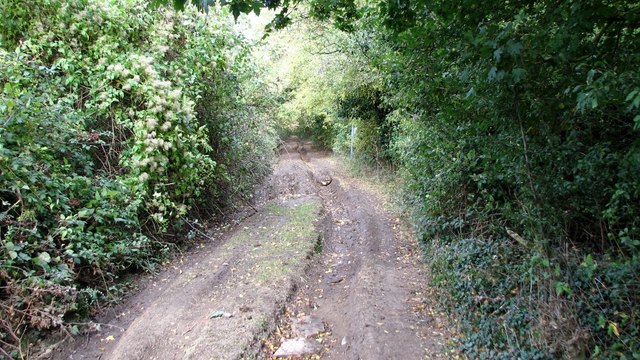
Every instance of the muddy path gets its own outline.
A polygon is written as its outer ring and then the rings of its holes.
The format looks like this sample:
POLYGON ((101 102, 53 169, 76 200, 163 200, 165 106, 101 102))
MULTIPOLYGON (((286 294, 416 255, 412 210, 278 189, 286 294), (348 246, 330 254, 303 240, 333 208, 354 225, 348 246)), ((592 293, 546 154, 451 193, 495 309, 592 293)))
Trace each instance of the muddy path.
POLYGON ((212 229, 199 247, 145 282, 136 294, 106 312, 77 339, 44 357, 58 359, 235 359, 268 358, 288 354, 282 350, 292 343, 304 346, 292 350, 293 358, 360 359, 415 359, 448 358, 444 346, 449 337, 443 319, 432 310, 426 280, 427 276, 413 237, 405 222, 386 205, 387 199, 367 181, 349 176, 337 158, 313 149, 310 143, 292 139, 281 146, 279 160, 269 181, 257 195, 256 213, 229 230, 212 229), (301 329, 300 324, 311 319, 317 325, 315 330, 301 329))
POLYGON ((368 181, 350 176, 337 158, 313 150, 309 142, 301 142, 299 151, 301 158, 316 178, 317 182, 323 185, 330 181, 328 185, 318 187, 326 214, 322 224, 323 250, 307 274, 307 282, 295 295, 296 300, 289 305, 287 317, 280 322, 285 327, 302 315, 313 314, 327 324, 327 335, 322 358, 333 359, 409 359, 450 358, 444 347, 450 336, 442 315, 434 312, 429 290, 426 285, 427 275, 415 239, 406 222, 388 206, 388 198, 368 181))

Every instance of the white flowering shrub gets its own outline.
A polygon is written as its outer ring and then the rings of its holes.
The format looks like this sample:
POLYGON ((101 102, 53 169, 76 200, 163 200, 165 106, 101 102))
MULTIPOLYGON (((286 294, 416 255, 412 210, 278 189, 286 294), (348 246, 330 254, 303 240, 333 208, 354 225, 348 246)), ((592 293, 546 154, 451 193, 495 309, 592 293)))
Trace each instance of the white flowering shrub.
POLYGON ((0 253, 0 340, 9 346, 5 355, 19 356, 25 331, 63 326, 67 317, 79 312, 107 293, 117 275, 124 270, 150 268, 166 255, 170 248, 164 236, 196 209, 206 211, 211 202, 228 203, 230 193, 248 193, 252 185, 268 172, 272 133, 263 113, 242 103, 243 79, 250 79, 254 69, 242 39, 232 31, 233 18, 213 8, 207 16, 190 7, 180 12, 169 9, 151 9, 143 0, 28 0, 3 4, 0 25, 0 235, 3 246, 0 253))

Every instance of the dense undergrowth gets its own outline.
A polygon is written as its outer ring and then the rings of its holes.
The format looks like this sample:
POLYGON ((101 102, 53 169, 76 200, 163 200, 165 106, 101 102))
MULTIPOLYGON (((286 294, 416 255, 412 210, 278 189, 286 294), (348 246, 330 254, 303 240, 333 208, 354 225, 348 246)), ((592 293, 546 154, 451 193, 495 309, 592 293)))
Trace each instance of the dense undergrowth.
POLYGON ((303 13, 288 27, 273 34, 258 52, 256 66, 245 41, 233 31, 230 18, 213 7, 208 17, 189 7, 182 12, 150 8, 140 0, 94 0, 2 1, 0 10, 0 122, 0 234, 3 243, 0 271, 0 341, 18 357, 24 333, 64 326, 64 322, 114 291, 114 279, 124 271, 153 268, 184 236, 194 215, 215 212, 250 193, 252 185, 267 173, 275 135, 264 114, 276 116, 278 133, 306 135, 342 154, 350 154, 361 163, 394 169, 432 269, 432 282, 441 292, 441 304, 462 321, 457 347, 469 358, 640 358, 640 182, 636 176, 640 167, 640 7, 633 1, 386 1, 231 1, 233 14, 283 6, 270 29, 290 24, 288 16, 303 13))
POLYGON ((265 115, 272 103, 267 90, 263 89, 246 40, 233 30, 233 18, 224 11, 213 9, 206 15, 190 7, 180 12, 165 8, 151 9, 146 1, 130 0, 100 1, 86 0, 3 1, 0 10, 0 234, 0 356, 26 357, 30 350, 27 345, 43 330, 57 328, 72 333, 79 330, 68 321, 87 312, 93 305, 119 292, 115 280, 124 272, 152 269, 193 233, 197 217, 209 218, 223 209, 251 196, 252 186, 268 174, 276 137, 265 115))
POLYGON ((274 35, 273 46, 302 38, 304 45, 287 57, 276 53, 274 77, 280 80, 285 103, 280 110, 282 121, 290 120, 292 129, 346 155, 355 147, 354 159, 370 164, 381 164, 398 169, 398 180, 432 268, 432 283, 440 289, 442 305, 462 321, 457 346, 469 358, 535 359, 556 358, 640 358, 640 182, 637 175, 640 168, 640 9, 637 3, 626 1, 508 2, 384 1, 340 2, 335 8, 322 1, 311 2, 304 13, 324 22, 294 21, 295 30, 274 35), (352 128, 357 128, 355 140, 351 141, 352 128))

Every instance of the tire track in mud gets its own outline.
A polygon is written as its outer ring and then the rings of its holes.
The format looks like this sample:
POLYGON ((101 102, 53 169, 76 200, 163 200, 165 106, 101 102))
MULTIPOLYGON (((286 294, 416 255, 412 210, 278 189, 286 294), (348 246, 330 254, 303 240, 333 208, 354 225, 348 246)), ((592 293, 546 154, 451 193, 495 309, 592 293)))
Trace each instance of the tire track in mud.
POLYGON ((141 290, 97 319, 106 326, 88 330, 74 342, 50 355, 54 359, 235 359, 270 358, 273 351, 265 346, 279 341, 278 328, 290 326, 291 318, 305 314, 315 315, 323 321, 327 331, 321 335, 323 350, 317 355, 329 359, 407 359, 444 358, 443 345, 448 338, 439 328, 440 318, 427 310, 424 286, 426 274, 413 238, 402 222, 382 207, 383 200, 377 193, 367 188, 366 182, 348 176, 334 158, 313 149, 310 144, 293 139, 284 144, 272 177, 257 195, 256 214, 245 220, 213 242, 204 243, 181 260, 148 280, 141 290), (213 312, 224 311, 228 317, 212 317, 213 312), (316 243, 320 234, 323 240, 320 254, 316 243))
POLYGON ((267 186, 258 195, 257 213, 246 219, 216 241, 201 244, 200 253, 186 255, 182 261, 149 280, 149 285, 97 320, 106 326, 88 331, 72 343, 50 355, 55 359, 160 359, 229 359, 252 358, 259 352, 258 339, 272 329, 277 315, 290 299, 309 264, 319 237, 315 224, 321 219, 322 205, 310 175, 299 158, 282 156, 267 186))
MULTIPOLYGON (((306 285, 299 290, 280 323, 281 328, 288 329, 293 318, 310 314, 323 320, 328 332, 317 338, 324 343, 323 359, 416 359, 451 358, 443 349, 450 336, 444 328, 444 320, 427 305, 426 272, 414 239, 404 223, 398 218, 394 218, 383 208, 381 196, 367 189, 365 182, 348 176, 334 158, 312 150, 310 143, 301 142, 293 146, 316 180, 330 178, 329 186, 316 186, 325 211, 325 218, 322 224, 323 250, 306 276, 306 285)), ((265 349, 268 358, 274 349, 265 349)), ((285 335, 294 336, 290 331, 284 331, 285 335)), ((271 339, 278 343, 277 335, 271 339)))

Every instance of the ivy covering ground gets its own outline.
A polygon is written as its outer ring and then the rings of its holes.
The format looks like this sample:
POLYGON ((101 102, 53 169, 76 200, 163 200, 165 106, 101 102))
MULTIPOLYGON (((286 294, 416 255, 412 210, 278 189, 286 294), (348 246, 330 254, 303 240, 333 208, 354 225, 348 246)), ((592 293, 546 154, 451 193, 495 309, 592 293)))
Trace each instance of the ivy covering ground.
POLYGON ((25 356, 27 343, 41 330, 60 328, 73 332, 78 328, 65 325, 77 314, 84 314, 93 304, 118 293, 114 281, 125 271, 152 269, 192 233, 192 220, 199 215, 216 214, 221 209, 251 195, 252 186, 268 173, 275 136, 264 114, 271 106, 268 94, 262 88, 246 41, 233 30, 233 20, 226 12, 214 9, 207 16, 191 6, 180 12, 165 8, 151 9, 145 1, 132 0, 100 1, 86 0, 2 1, 0 18, 0 236, 2 243, 0 258, 0 356, 25 356))

